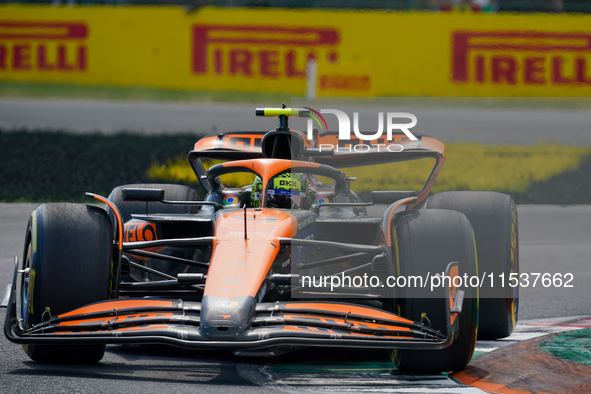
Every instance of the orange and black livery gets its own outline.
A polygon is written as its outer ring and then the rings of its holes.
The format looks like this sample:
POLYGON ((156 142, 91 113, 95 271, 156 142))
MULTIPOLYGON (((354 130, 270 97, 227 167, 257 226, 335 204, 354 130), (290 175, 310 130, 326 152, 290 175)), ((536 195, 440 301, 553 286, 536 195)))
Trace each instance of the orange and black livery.
POLYGON ((393 152, 368 143, 366 151, 319 148, 339 144, 337 133, 324 130, 308 140, 308 134, 289 128, 289 117, 310 117, 316 112, 308 108, 258 108, 255 115, 279 118, 276 130, 223 132, 201 138, 187 155, 199 181, 199 185, 135 184, 117 186, 108 197, 87 193, 105 206, 77 204, 43 204, 32 213, 26 232, 23 257, 15 262, 14 279, 8 291, 7 317, 4 329, 7 339, 23 345, 31 359, 41 362, 99 362, 108 344, 166 344, 194 349, 222 349, 249 356, 279 354, 291 349, 313 346, 388 349, 398 369, 423 372, 462 370, 472 357, 477 335, 490 338, 510 335, 517 320, 518 291, 508 286, 472 287, 460 279, 490 273, 518 273, 517 220, 514 202, 504 194, 480 192, 429 193, 445 159, 443 142, 421 134, 412 142, 402 134, 391 137, 402 148, 393 152), (379 164, 395 166, 398 161, 432 159, 433 167, 421 190, 377 190, 362 199, 354 190, 354 179, 345 175, 348 167, 379 164))

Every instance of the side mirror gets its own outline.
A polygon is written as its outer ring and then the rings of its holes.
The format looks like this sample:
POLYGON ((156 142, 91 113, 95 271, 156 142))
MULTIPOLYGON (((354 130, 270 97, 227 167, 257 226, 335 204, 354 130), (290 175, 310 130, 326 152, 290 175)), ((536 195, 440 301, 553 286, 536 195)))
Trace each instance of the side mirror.
POLYGON ((374 204, 384 204, 388 205, 393 203, 401 199, 410 197, 414 197, 418 194, 414 191, 372 191, 372 200, 374 204))
POLYGON ((164 189, 133 188, 124 188, 122 191, 122 197, 123 201, 131 201, 154 202, 163 202, 165 195, 164 189))

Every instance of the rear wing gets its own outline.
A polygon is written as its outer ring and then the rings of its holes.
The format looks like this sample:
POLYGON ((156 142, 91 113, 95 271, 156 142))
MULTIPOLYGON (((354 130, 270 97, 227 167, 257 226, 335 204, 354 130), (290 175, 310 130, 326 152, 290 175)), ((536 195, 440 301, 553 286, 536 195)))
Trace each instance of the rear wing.
MULTIPOLYGON (((403 133, 393 133, 390 142, 383 139, 368 141, 353 139, 345 141, 339 141, 337 132, 330 132, 315 136, 310 146, 314 150, 308 152, 307 156, 315 161, 341 168, 406 160, 411 156, 432 151, 430 155, 444 155, 444 144, 437 139, 429 136, 417 134, 418 141, 412 141, 403 133), (402 158, 397 158, 391 153, 403 153, 402 158), (415 155, 408 155, 409 151, 413 151, 415 155)), ((274 131, 265 132, 261 131, 230 131, 206 136, 197 141, 189 155, 195 158, 208 158, 218 160, 228 161, 263 158, 262 141, 265 135, 274 131)), ((301 137, 303 133, 297 130, 289 129, 295 138, 301 137)))
POLYGON ((203 137, 195 143, 194 148, 190 153, 190 157, 201 158, 207 158, 217 160, 230 161, 259 158, 263 157, 261 146, 262 137, 268 132, 256 131, 233 131, 231 132, 223 132, 203 137))
MULTIPOLYGON (((429 158, 434 159, 435 163, 432 170, 423 187, 417 194, 419 204, 427 196, 444 162, 444 143, 435 138, 424 135, 416 134, 417 140, 412 142, 404 133, 393 133, 392 140, 379 139, 372 141, 353 139, 346 141, 339 141, 338 134, 329 132, 321 135, 316 135, 313 141, 306 140, 302 143, 304 159, 338 168, 343 168, 365 166, 429 158)), ((208 192, 212 190, 206 175, 203 159, 230 161, 268 157, 263 152, 263 138, 267 135, 277 131, 264 132, 260 131, 236 131, 219 133, 204 137, 197 141, 193 149, 189 154, 189 160, 202 186, 208 192)), ((290 129, 286 131, 293 136, 295 146, 296 139, 303 140, 306 135, 300 131, 290 129)))

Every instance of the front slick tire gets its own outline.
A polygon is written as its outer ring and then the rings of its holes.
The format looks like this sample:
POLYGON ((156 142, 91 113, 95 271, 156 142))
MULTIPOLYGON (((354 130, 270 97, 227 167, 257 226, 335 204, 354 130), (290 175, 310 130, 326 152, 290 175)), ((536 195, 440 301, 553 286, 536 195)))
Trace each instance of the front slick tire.
MULTIPOLYGON (((105 211, 97 207, 78 204, 46 204, 40 206, 33 212, 28 225, 22 268, 30 268, 30 272, 24 275, 21 283, 22 295, 20 305, 27 329, 48 319, 47 307, 52 316, 59 315, 87 304, 108 299, 110 294, 113 239, 110 221, 105 211)), ((38 362, 49 363, 88 364, 98 362, 103 358, 105 345, 25 345, 24 349, 31 359, 38 362)))
MULTIPOLYGON (((470 224, 464 215, 457 212, 441 210, 421 210, 400 213, 396 216, 392 228, 392 245, 396 245, 396 253, 394 262, 397 275, 406 277, 434 275, 443 273, 450 262, 458 262, 459 275, 477 276, 477 267, 473 232, 470 224)), ((425 350, 397 349, 392 351, 392 359, 398 369, 411 372, 432 373, 463 370, 472 358, 476 342, 478 319, 478 299, 477 292, 466 286, 460 286, 465 293, 462 311, 459 315, 459 334, 450 347, 440 350, 425 350)), ((441 292, 428 295, 429 286, 425 289, 417 287, 398 288, 395 312, 406 318, 421 322, 421 315, 425 313, 433 328, 446 334, 445 293, 443 288, 434 289, 441 292)))

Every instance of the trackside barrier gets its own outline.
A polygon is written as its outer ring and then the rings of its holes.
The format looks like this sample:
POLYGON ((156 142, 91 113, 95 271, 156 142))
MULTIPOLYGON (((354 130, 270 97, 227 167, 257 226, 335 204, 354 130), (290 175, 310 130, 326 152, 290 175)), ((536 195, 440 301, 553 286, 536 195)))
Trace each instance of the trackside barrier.
POLYGON ((189 13, 177 6, 143 7, 74 6, 70 7, 4 4, 0 8, 0 81, 23 81, 186 89, 198 89, 228 91, 277 92, 301 96, 306 95, 308 63, 311 59, 316 66, 315 95, 320 96, 548 96, 565 97, 591 95, 591 15, 497 14, 393 12, 370 11, 258 9, 204 7, 189 13))

